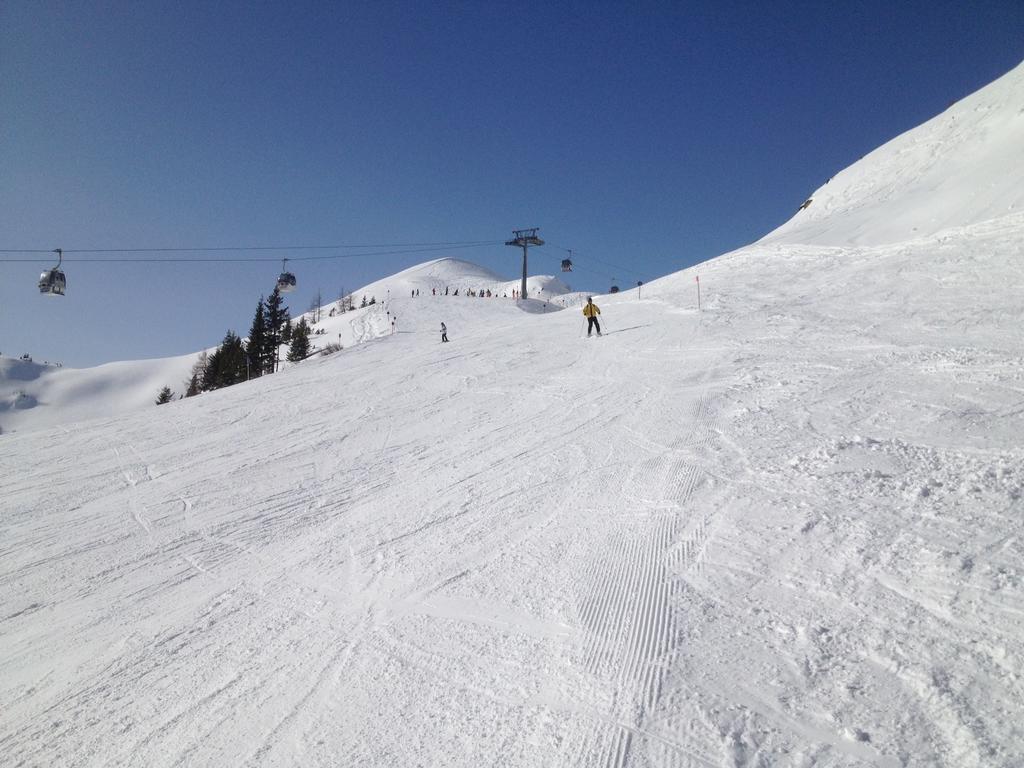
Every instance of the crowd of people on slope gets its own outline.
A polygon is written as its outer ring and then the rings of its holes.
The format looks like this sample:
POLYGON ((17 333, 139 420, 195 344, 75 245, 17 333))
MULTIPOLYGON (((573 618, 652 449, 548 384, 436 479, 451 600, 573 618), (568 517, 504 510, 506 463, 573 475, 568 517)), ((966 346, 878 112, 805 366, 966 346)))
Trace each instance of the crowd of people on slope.
MULTIPOLYGON (((485 298, 494 298, 498 297, 497 292, 490 289, 473 289, 464 289, 463 296, 485 298)), ((437 296, 442 295, 447 296, 451 295, 456 296, 460 295, 460 289, 456 287, 453 291, 449 286, 445 286, 443 295, 438 287, 431 288, 432 295, 437 296)), ((511 289, 511 297, 508 291, 504 292, 501 297, 506 298, 518 299, 521 298, 521 292, 517 289, 511 289)), ((420 289, 411 289, 411 298, 416 298, 420 296, 420 289)))

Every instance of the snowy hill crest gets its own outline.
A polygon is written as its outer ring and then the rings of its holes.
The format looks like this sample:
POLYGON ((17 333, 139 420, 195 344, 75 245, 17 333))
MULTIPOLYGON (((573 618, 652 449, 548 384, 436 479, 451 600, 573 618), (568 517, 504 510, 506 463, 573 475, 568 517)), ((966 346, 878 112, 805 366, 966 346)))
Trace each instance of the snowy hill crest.
MULTIPOLYGON (((118 362, 87 369, 61 368, 8 358, 0 358, 0 430, 7 432, 66 425, 87 419, 111 417, 151 408, 160 389, 166 386, 179 395, 185 391, 198 353, 171 358, 118 362)), ((332 343, 346 348, 385 337, 392 333, 410 331, 422 321, 426 327, 427 317, 415 320, 405 312, 399 324, 397 312, 391 313, 387 300, 408 297, 417 290, 420 298, 448 296, 491 293, 491 298, 507 301, 520 284, 518 280, 508 280, 479 265, 453 258, 443 258, 420 264, 363 287, 352 294, 354 312, 336 314, 334 303, 323 308, 310 340, 314 353, 332 343), (359 307, 363 300, 374 302, 370 307, 359 307)), ((555 309, 575 297, 561 281, 551 276, 529 276, 527 283, 530 298, 555 309)), ((313 311, 294 315, 295 323, 302 317, 313 326, 313 311)), ((439 317, 428 321, 437 326, 439 317)), ((452 307, 460 311, 466 307, 452 307)))
POLYGON ((955 103, 937 117, 897 137, 839 173, 811 195, 811 203, 780 228, 766 236, 760 243, 796 243, 826 245, 879 245, 934 235, 941 231, 969 226, 1024 211, 1024 63, 995 82, 955 103))

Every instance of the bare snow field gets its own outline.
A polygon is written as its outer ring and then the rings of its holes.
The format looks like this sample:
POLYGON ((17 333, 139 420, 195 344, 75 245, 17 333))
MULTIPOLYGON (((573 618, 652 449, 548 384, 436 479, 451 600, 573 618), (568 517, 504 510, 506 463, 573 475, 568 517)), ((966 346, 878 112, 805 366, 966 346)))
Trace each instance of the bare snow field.
MULTIPOLYGON (((1024 187, 1024 164, 991 158, 1024 145, 987 139, 997 130, 1024 139, 1024 69, 1020 68, 866 158, 901 183, 868 183, 856 165, 834 178, 809 207, 762 242, 616 296, 597 296, 605 336, 587 340, 579 307, 534 314, 511 300, 430 295, 440 281, 484 279, 463 263, 442 259, 390 279, 388 302, 334 318, 326 335, 352 334, 346 349, 244 384, 178 402, 78 421, 27 422, 0 436, 0 764, 14 766, 949 766, 1021 766, 1024 754, 1024 210, 999 196, 1024 187), (930 142, 941 125, 955 151, 904 152, 918 134, 930 142), (985 168, 984 178, 944 185, 942 169, 985 168), (980 213, 965 219, 957 195, 980 213)), ((563 288, 541 280, 529 307, 551 310, 563 288)))

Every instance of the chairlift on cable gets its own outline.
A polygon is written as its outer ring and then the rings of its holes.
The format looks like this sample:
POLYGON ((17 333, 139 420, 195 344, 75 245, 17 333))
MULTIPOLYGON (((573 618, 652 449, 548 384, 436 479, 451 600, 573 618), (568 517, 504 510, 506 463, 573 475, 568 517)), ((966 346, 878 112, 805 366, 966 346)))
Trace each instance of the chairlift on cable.
POLYGON ((280 292, 285 293, 291 292, 295 290, 297 282, 294 274, 286 270, 287 257, 282 260, 282 272, 277 281, 277 288, 280 292))
POLYGON ((57 296, 61 296, 65 295, 66 287, 66 279, 64 274, 60 268, 62 261, 62 249, 55 249, 54 252, 58 254, 58 264, 54 267, 41 273, 38 284, 39 289, 42 294, 57 296))
POLYGON ((572 272, 572 263, 571 259, 563 259, 561 262, 561 268, 562 272, 572 272))

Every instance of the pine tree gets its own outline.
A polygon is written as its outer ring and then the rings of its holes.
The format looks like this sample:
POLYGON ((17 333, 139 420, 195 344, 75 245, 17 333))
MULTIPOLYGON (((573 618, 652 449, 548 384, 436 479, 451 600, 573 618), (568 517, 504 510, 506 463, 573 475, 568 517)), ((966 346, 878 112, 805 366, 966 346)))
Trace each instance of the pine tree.
POLYGON ((246 346, 247 374, 251 379, 260 376, 263 372, 263 362, 266 352, 266 324, 264 299, 261 295, 250 330, 246 346))
POLYGON ((297 326, 293 329, 291 342, 287 358, 290 362, 297 362, 305 359, 310 354, 310 345, 309 341, 310 329, 304 317, 300 319, 297 326))
POLYGON ((206 391, 233 385, 245 380, 246 376, 245 363, 246 358, 244 349, 241 339, 230 329, 226 334, 220 346, 209 358, 202 382, 202 388, 206 391))
POLYGON ((205 350, 200 352, 191 370, 191 376, 186 389, 186 397, 190 397, 203 392, 202 383, 208 363, 208 355, 205 350))
POLYGON ((292 339, 293 327, 289 317, 285 322, 281 334, 281 340, 282 344, 290 344, 292 339))
POLYGON ((284 305, 279 289, 276 287, 266 302, 265 323, 265 335, 266 345, 264 349, 263 368, 264 373, 272 373, 276 370, 278 351, 279 347, 282 342, 281 336, 282 330, 288 318, 288 308, 284 305))
POLYGON ((241 338, 232 331, 228 331, 221 348, 225 355, 225 387, 246 381, 247 377, 245 348, 241 338))
POLYGON ((163 404, 170 402, 173 397, 173 394, 169 386, 164 386, 161 390, 155 403, 158 405, 163 404))
POLYGON ((208 363, 203 373, 200 385, 203 391, 211 391, 219 388, 221 376, 220 349, 218 348, 209 357, 208 363))

